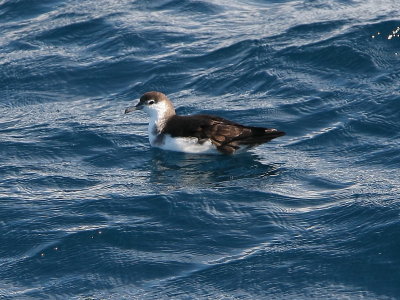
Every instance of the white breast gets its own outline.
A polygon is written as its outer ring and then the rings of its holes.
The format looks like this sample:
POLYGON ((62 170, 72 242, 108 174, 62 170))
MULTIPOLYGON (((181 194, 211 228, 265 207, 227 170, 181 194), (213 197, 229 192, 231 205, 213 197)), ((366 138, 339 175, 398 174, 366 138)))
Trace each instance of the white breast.
POLYGON ((182 137, 172 137, 169 135, 165 135, 163 141, 159 146, 161 148, 167 150, 183 152, 188 153, 193 153, 216 154, 220 154, 216 149, 215 145, 213 145, 209 139, 200 144, 198 142, 198 138, 182 137))
POLYGON ((216 149, 215 145, 212 144, 210 140, 207 140, 202 143, 198 143, 198 139, 194 137, 171 137, 170 135, 166 134, 161 137, 155 135, 150 125, 149 130, 149 140, 152 147, 160 148, 166 150, 189 153, 206 154, 220 154, 220 152, 216 149))

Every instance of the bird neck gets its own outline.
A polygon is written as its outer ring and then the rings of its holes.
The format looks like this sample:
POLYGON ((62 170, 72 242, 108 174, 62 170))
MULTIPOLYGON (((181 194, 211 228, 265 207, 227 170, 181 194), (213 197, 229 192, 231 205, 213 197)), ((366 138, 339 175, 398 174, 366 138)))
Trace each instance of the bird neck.
POLYGON ((150 119, 149 124, 149 131, 156 132, 160 133, 163 129, 164 128, 166 123, 169 119, 175 115, 176 115, 175 110, 172 105, 169 105, 169 103, 165 103, 165 105, 161 106, 158 107, 158 109, 154 109, 149 112, 150 119))

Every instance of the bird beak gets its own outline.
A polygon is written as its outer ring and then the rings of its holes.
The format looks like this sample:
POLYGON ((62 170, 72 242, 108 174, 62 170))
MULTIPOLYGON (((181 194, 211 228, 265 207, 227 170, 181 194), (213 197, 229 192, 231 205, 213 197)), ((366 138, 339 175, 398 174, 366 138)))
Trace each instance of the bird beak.
POLYGON ((139 102, 137 105, 133 106, 131 106, 125 109, 125 114, 129 113, 136 110, 140 110, 145 106, 139 102))

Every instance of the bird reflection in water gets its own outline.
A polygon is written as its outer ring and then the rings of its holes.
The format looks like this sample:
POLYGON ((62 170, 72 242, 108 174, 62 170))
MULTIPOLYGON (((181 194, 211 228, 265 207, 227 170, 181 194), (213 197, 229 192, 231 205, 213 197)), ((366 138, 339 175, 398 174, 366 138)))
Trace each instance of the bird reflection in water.
POLYGON ((206 189, 233 186, 240 187, 246 179, 255 179, 278 175, 280 171, 280 165, 272 163, 268 164, 262 163, 256 154, 250 153, 245 153, 234 156, 216 155, 205 155, 191 154, 167 151, 153 148, 152 153, 151 183, 157 185, 159 189, 162 185, 167 191, 184 189, 187 190, 196 189, 196 191, 202 188, 206 189))

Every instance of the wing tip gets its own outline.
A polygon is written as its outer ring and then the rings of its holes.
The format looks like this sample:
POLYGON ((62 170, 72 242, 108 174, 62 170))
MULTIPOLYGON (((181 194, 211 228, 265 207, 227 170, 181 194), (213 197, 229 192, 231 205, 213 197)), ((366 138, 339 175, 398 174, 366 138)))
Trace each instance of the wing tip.
POLYGON ((267 128, 269 129, 265 129, 264 132, 265 134, 270 136, 274 138, 280 137, 286 135, 286 132, 278 130, 274 128, 267 128))

